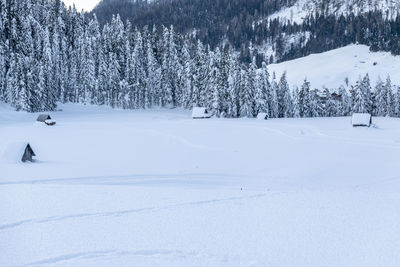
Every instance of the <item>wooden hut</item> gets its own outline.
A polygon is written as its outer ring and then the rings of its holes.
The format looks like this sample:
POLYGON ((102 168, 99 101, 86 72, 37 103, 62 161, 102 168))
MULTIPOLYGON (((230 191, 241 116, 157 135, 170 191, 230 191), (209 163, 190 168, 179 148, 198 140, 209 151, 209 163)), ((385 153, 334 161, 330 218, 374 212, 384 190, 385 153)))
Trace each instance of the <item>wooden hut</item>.
POLYGON ((257 120, 268 120, 268 114, 266 113, 259 113, 257 116, 257 120))
POLYGON ((194 107, 192 113, 192 118, 195 119, 200 119, 211 118, 211 114, 208 112, 206 108, 202 107, 194 107))
POLYGON ((372 123, 372 115, 368 113, 355 113, 352 115, 351 122, 353 127, 370 127, 372 123))
POLYGON ((44 124, 46 120, 51 120, 51 118, 49 114, 40 114, 37 119, 38 122, 43 122, 44 124))
POLYGON ((37 119, 38 122, 42 122, 46 124, 47 125, 52 126, 56 124, 56 121, 55 121, 51 119, 50 115, 46 114, 40 114, 37 119))

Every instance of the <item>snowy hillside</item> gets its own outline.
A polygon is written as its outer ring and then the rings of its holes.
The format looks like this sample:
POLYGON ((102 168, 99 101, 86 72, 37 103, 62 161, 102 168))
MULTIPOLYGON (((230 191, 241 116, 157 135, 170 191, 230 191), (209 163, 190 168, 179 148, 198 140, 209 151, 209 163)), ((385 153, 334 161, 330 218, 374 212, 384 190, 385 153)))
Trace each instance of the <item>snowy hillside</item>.
POLYGON ((335 0, 331 1, 311 0, 298 0, 292 5, 284 8, 268 17, 272 19, 278 18, 298 23, 301 23, 305 17, 311 14, 315 14, 317 12, 325 14, 346 15, 352 12, 356 14, 365 13, 369 11, 380 10, 383 14, 387 14, 390 18, 394 18, 400 11, 400 2, 391 0, 372 0, 368 1, 358 0, 335 0))
POLYGON ((376 128, 351 128, 349 118, 276 119, 265 121, 250 119, 225 119, 191 120, 190 112, 179 110, 122 111, 101 107, 66 105, 61 107, 64 111, 51 114, 58 124, 52 128, 35 123, 36 114, 15 112, 3 105, 0 114, 0 266, 361 266, 398 266, 400 245, 398 237, 400 232, 398 156, 400 152, 400 120, 391 118, 375 118, 376 128), (29 141, 37 155, 35 163, 24 164, 6 161, 3 153, 11 142, 29 141))
POLYGON ((400 67, 400 56, 394 56, 389 53, 383 52, 370 52, 369 47, 362 45, 352 45, 319 54, 315 54, 294 60, 276 64, 272 64, 268 66, 270 73, 275 72, 279 78, 286 70, 288 81, 291 86, 300 86, 306 77, 311 83, 311 87, 320 89, 324 86, 333 89, 338 88, 342 85, 346 86, 346 77, 349 85, 354 85, 360 76, 364 76, 367 72, 370 77, 372 86, 374 86, 379 76, 384 81, 389 74, 394 85, 400 85, 400 77, 398 74, 400 67))

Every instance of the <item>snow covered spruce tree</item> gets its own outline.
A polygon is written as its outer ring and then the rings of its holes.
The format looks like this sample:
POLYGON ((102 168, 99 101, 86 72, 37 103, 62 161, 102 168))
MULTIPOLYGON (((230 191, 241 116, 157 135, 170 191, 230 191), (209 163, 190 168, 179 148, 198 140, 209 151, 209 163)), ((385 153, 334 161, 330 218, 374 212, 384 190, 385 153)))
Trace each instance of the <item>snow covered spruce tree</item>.
POLYGON ((379 76, 378 79, 378 80, 375 86, 375 91, 374 98, 375 102, 374 109, 374 115, 379 116, 385 116, 386 114, 386 98, 387 94, 385 90, 386 88, 379 76))
POLYGON ((351 98, 348 93, 346 89, 342 86, 340 86, 338 90, 338 95, 340 96, 340 100, 339 102, 338 100, 336 105, 338 106, 337 111, 337 115, 340 116, 347 116, 351 114, 352 107, 352 103, 351 98))
POLYGON ((352 92, 353 96, 353 112, 362 113, 371 113, 372 111, 372 104, 371 89, 370 82, 368 74, 363 78, 359 77, 358 81, 354 87, 352 92))
POLYGON ((270 90, 270 99, 269 103, 270 111, 270 117, 275 118, 277 118, 279 115, 279 106, 278 101, 279 103, 278 96, 278 89, 279 89, 278 85, 276 81, 276 77, 275 73, 273 73, 271 85, 270 90))
POLYGON ((300 116, 300 106, 299 91, 297 87, 293 90, 292 96, 293 104, 293 117, 295 118, 299 118, 300 116))
POLYGON ((289 85, 286 78, 286 73, 285 71, 280 79, 278 87, 278 117, 283 118, 287 118, 292 116, 292 105, 293 107, 289 85))
POLYGON ((254 85, 255 81, 254 79, 253 72, 248 69, 242 69, 241 72, 241 78, 239 98, 240 98, 240 116, 243 117, 253 117, 255 112, 255 99, 254 101, 255 93, 255 89, 254 85))
POLYGON ((305 79, 301 87, 298 98, 299 98, 298 103, 299 101, 299 113, 300 117, 311 117, 311 107, 310 96, 311 98, 310 91, 310 83, 305 79))
MULTIPOLYGON (((256 104, 255 108, 257 114, 260 113, 267 113, 269 117, 270 116, 269 111, 269 103, 268 99, 271 97, 270 94, 270 90, 269 74, 267 69, 267 65, 263 61, 261 70, 256 75, 256 84, 255 82, 256 90, 256 98, 255 96, 256 104)), ((254 63, 252 63, 253 65, 252 69, 253 68, 255 69, 254 63)), ((253 62, 255 62, 255 59, 253 59, 253 62)))
POLYGON ((385 102, 386 109, 385 107, 386 114, 384 115, 389 116, 393 116, 394 114, 395 104, 394 100, 393 91, 391 80, 389 76, 388 76, 386 80, 386 83, 384 87, 385 96, 386 101, 385 102))

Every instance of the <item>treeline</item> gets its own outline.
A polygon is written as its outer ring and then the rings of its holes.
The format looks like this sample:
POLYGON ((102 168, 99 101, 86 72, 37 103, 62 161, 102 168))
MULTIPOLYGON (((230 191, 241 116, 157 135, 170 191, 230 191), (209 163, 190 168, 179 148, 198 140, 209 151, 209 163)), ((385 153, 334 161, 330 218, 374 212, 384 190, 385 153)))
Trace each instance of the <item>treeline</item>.
POLYGON ((333 93, 326 89, 315 91, 307 81, 299 89, 290 90, 285 74, 281 77, 270 76, 265 61, 261 68, 257 68, 255 58, 248 64, 241 63, 238 53, 228 47, 211 49, 199 41, 195 43, 188 38, 175 33, 173 26, 169 28, 163 27, 150 29, 146 26, 141 29, 134 28, 128 21, 125 25, 117 15, 101 28, 95 16, 89 20, 75 10, 67 10, 60 0, 51 1, 43 0, 0 0, 0 100, 7 102, 17 109, 31 112, 55 110, 58 101, 102 105, 127 109, 150 108, 156 106, 173 108, 182 107, 189 109, 195 106, 205 106, 216 116, 229 117, 254 117, 260 112, 266 112, 271 117, 304 117, 348 115, 352 112, 372 112, 377 115, 399 116, 399 91, 391 86, 390 79, 385 83, 377 83, 375 90, 371 89, 368 76, 361 79, 348 93, 342 86, 333 93))
POLYGON ((267 1, 263 0, 158 0, 154 1, 138 0, 102 0, 96 8, 91 13, 97 15, 101 25, 110 21, 113 15, 119 14, 123 21, 129 20, 133 24, 139 27, 143 27, 147 25, 156 25, 157 27, 173 25, 176 31, 181 34, 191 33, 196 30, 196 38, 209 45, 214 48, 219 45, 224 38, 228 37, 229 41, 238 48, 240 44, 247 43, 253 39, 254 33, 252 29, 253 23, 277 11, 286 6, 292 5, 297 0, 271 0, 267 1))
MULTIPOLYGON (((284 61, 308 55, 312 53, 318 53, 327 51, 355 43, 364 44, 370 46, 372 51, 385 51, 390 52, 394 55, 400 55, 400 15, 393 17, 387 17, 381 10, 369 11, 371 12, 355 15, 352 13, 346 16, 326 15, 317 13, 313 16, 306 18, 301 25, 289 24, 283 26, 277 21, 270 21, 269 24, 279 32, 281 28, 285 30, 277 35, 275 41, 276 61, 284 61), (285 40, 285 36, 291 36, 305 32, 309 33, 308 38, 302 38, 297 42, 289 44, 285 40)), ((259 30, 265 36, 257 38, 262 41, 262 38, 268 38, 269 33, 264 31, 261 24, 259 30)))
POLYGON ((299 23, 278 19, 269 20, 268 16, 284 8, 294 4, 296 0, 275 0, 271 1, 259 0, 161 0, 157 1, 103 0, 93 12, 97 14, 101 25, 109 22, 113 14, 120 14, 123 21, 127 20, 140 28, 146 25, 167 26, 173 25, 175 30, 180 34, 187 34, 193 36, 214 49, 224 43, 228 43, 236 50, 240 52, 240 61, 249 63, 255 54, 257 66, 260 67, 263 61, 268 63, 279 62, 306 56, 312 53, 318 53, 345 46, 354 43, 369 45, 373 51, 389 51, 396 55, 400 55, 400 17, 398 13, 399 4, 392 3, 392 10, 381 10, 376 2, 370 1, 366 3, 358 1, 353 1, 354 7, 350 5, 345 9, 343 1, 320 0, 313 10, 309 10, 310 14, 299 23), (335 14, 335 10, 339 6, 346 15, 335 14), (360 6, 370 12, 357 12, 360 6))
POLYGON ((356 14, 350 12, 347 16, 342 15, 338 16, 334 14, 315 13, 305 18, 301 24, 288 21, 283 21, 278 18, 271 20, 264 19, 257 23, 253 23, 249 30, 237 39, 234 35, 227 33, 226 38, 233 48, 240 51, 240 58, 242 62, 250 62, 254 54, 257 58, 258 67, 262 61, 269 63, 273 63, 285 61, 307 56, 314 53, 320 53, 352 44, 357 43, 370 46, 371 51, 383 51, 390 52, 394 55, 400 55, 400 14, 393 17, 388 17, 379 10, 373 10, 366 13, 356 14), (267 48, 271 48, 272 53, 268 52, 267 48))

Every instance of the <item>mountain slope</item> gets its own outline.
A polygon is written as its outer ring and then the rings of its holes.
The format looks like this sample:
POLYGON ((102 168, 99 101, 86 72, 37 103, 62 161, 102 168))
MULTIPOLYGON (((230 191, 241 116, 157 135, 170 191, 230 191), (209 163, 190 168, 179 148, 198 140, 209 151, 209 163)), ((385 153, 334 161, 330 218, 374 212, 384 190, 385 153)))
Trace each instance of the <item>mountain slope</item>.
POLYGON ((351 45, 319 54, 314 54, 294 60, 284 62, 277 64, 272 64, 268 66, 271 73, 275 72, 278 78, 286 71, 289 84, 293 86, 300 86, 306 77, 309 82, 310 80, 312 88, 338 88, 342 85, 346 87, 346 79, 349 85, 354 85, 360 76, 364 76, 368 72, 372 84, 374 86, 379 77, 384 81, 389 74, 394 84, 400 84, 400 78, 398 74, 400 67, 400 57, 392 55, 386 52, 370 52, 368 46, 360 45, 351 45))
POLYGON ((347 16, 352 13, 357 14, 361 14, 376 10, 380 10, 386 17, 395 18, 400 10, 400 1, 382 0, 371 0, 367 1, 361 0, 335 0, 331 1, 311 0, 298 0, 292 5, 284 6, 281 10, 268 17, 271 19, 279 18, 288 21, 299 23, 303 22, 304 18, 312 14, 321 13, 327 15, 333 14, 337 16, 343 15, 347 16))
POLYGON ((142 27, 145 25, 173 25, 178 32, 185 33, 190 33, 196 30, 197 37, 213 46, 220 43, 225 38, 235 39, 237 46, 249 40, 249 32, 252 31, 253 23, 258 20, 273 14, 288 4, 294 4, 294 0, 275 0, 269 1, 257 0, 161 0, 152 2, 123 0, 104 0, 91 12, 96 14, 101 23, 109 21, 113 14, 119 14, 123 21, 129 19, 135 26, 142 27))
POLYGON ((262 0, 161 0, 153 2, 124 0, 104 0, 93 10, 102 24, 110 20, 113 14, 120 14, 122 20, 130 20, 135 27, 141 28, 146 25, 167 26, 172 25, 178 33, 190 35, 209 45, 213 48, 227 44, 239 51, 243 62, 250 62, 253 57, 257 58, 258 64, 264 61, 271 63, 280 62, 305 56, 314 53, 320 53, 355 43, 370 45, 374 51, 390 51, 394 54, 400 54, 400 28, 396 25, 400 24, 400 2, 385 0, 372 0, 368 1, 352 0, 291 0, 287 1, 283 0, 266 1, 262 0))

